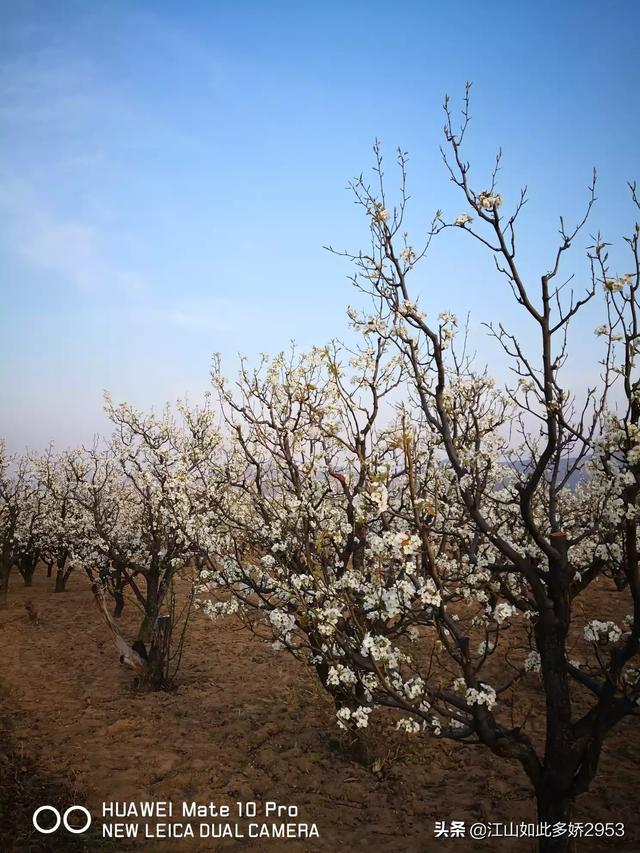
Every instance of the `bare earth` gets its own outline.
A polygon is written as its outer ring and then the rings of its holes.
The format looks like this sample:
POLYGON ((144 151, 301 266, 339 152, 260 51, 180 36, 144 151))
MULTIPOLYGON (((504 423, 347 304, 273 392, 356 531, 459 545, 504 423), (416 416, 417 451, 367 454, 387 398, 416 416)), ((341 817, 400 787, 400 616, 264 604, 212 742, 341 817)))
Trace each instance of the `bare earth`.
MULTIPOLYGON (((110 636, 94 605, 83 575, 72 576, 65 594, 52 594, 53 583, 39 570, 32 589, 25 589, 19 576, 12 577, 8 610, 0 612, 0 719, 5 735, 0 741, 0 806, 1 853, 70 850, 214 851, 219 850, 301 853, 316 851, 367 851, 371 853, 419 853, 436 850, 475 851, 533 851, 533 842, 509 840, 434 839, 435 820, 534 821, 534 809, 527 780, 518 766, 492 756, 486 749, 407 738, 375 723, 371 732, 376 756, 383 763, 378 774, 348 759, 342 747, 329 700, 303 667, 228 621, 214 625, 199 614, 195 614, 177 690, 171 693, 135 693, 131 686, 131 675, 119 665, 110 636), (320 839, 292 840, 243 839, 102 841, 99 835, 68 837, 63 833, 39 837, 30 827, 31 811, 44 802, 85 802, 95 816, 101 816, 103 801, 229 802, 270 800, 299 807, 299 821, 317 824, 320 839), (24 607, 31 600, 39 617, 33 625, 24 607)), ((604 748, 600 772, 590 792, 579 800, 575 820, 625 822, 625 840, 582 840, 577 851, 619 850, 640 852, 640 822, 637 793, 640 776, 640 728, 635 720, 623 722, 604 748)), ((126 606, 123 625, 133 625, 133 605, 126 606)))

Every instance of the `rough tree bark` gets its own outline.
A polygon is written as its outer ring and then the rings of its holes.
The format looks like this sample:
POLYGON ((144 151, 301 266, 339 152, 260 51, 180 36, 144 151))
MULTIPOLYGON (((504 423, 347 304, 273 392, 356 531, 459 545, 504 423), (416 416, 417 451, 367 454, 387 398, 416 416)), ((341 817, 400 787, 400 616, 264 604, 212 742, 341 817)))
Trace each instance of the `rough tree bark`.
POLYGON ((152 640, 147 662, 147 670, 144 682, 154 689, 160 689, 166 685, 167 673, 166 668, 170 653, 172 630, 171 617, 167 615, 157 616, 154 627, 152 640))
POLYGON ((140 627, 137 639, 148 646, 152 641, 156 621, 159 612, 160 600, 159 579, 157 573, 152 570, 145 576, 146 584, 146 593, 145 615, 140 627))

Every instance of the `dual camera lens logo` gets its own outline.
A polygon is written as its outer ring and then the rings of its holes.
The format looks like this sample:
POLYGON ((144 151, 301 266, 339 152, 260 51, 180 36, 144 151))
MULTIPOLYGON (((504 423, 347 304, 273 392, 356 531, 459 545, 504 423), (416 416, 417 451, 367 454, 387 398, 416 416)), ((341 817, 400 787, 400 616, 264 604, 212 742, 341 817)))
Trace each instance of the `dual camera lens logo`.
POLYGON ((87 831, 91 825, 92 819, 90 812, 84 806, 78 805, 73 805, 66 809, 62 815, 57 808, 51 805, 43 805, 35 810, 32 819, 33 825, 38 832, 47 835, 56 832, 62 823, 68 832, 75 834, 81 834, 87 831), (85 817, 85 822, 83 826, 77 827, 70 824, 69 816, 75 812, 79 812, 85 817), (51 819, 50 815, 53 815, 53 826, 49 826, 51 819))

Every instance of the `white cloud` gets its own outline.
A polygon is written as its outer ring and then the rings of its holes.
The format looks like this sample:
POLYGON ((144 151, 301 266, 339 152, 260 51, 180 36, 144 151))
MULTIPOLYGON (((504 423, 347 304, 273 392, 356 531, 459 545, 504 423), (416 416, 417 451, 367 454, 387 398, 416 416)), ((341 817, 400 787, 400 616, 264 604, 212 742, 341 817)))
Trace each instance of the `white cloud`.
POLYGON ((145 281, 138 272, 126 268, 111 258, 104 238, 94 224, 57 215, 35 196, 31 190, 23 185, 13 183, 0 186, 0 207, 3 211, 6 224, 6 242, 9 248, 35 269, 44 271, 80 290, 89 291, 108 289, 123 293, 137 292, 145 288, 145 281))

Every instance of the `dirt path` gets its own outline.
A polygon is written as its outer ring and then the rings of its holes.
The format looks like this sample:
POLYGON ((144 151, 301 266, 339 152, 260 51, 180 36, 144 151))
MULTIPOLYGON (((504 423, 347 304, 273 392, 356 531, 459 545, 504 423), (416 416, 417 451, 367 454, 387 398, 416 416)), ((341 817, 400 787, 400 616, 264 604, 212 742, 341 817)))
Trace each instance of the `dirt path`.
MULTIPOLYGON (((13 753, 27 755, 32 767, 61 785, 58 795, 82 797, 94 814, 101 814, 102 802, 161 800, 227 803, 272 800, 299 808, 299 820, 317 824, 319 840, 160 840, 107 842, 107 850, 191 851, 216 850, 304 853, 323 851, 367 851, 371 853, 421 853, 450 846, 457 851, 532 851, 529 842, 472 842, 461 839, 439 842, 433 838, 434 820, 533 821, 533 810, 527 782, 519 767, 498 760, 479 747, 460 750, 447 743, 423 744, 379 728, 377 752, 384 764, 378 775, 348 760, 340 750, 331 708, 324 694, 301 666, 230 623, 215 626, 199 614, 195 617, 178 689, 174 693, 136 694, 131 690, 129 674, 119 666, 109 635, 100 620, 83 576, 72 577, 66 594, 52 595, 51 582, 39 573, 31 590, 22 589, 19 578, 12 579, 9 610, 0 614, 0 640, 2 644, 0 706, 10 721, 13 753), (34 603, 40 624, 30 624, 24 605, 28 599, 34 603)), ((640 837, 636 803, 640 758, 638 724, 625 723, 606 748, 600 774, 592 792, 580 800, 578 820, 625 821, 628 832, 640 837)), ((39 853, 47 847, 25 846, 25 808, 16 811, 17 830, 0 847, 1 852, 29 850, 39 853)), ((626 845, 583 843, 578 851, 614 850, 640 851, 640 841, 632 843, 627 835, 626 845)))

